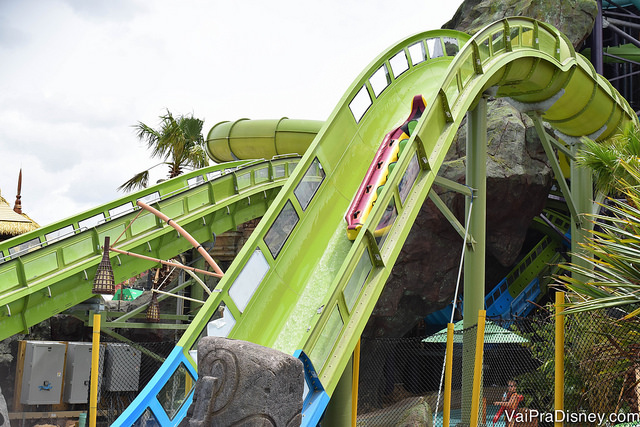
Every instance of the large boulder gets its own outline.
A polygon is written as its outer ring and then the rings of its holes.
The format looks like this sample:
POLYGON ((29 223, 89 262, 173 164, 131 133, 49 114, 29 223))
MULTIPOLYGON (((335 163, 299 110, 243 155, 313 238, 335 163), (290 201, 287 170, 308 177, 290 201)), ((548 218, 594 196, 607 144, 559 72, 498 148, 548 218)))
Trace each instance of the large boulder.
POLYGON ((300 426, 302 418, 304 374, 302 362, 293 356, 249 342, 217 337, 204 337, 198 343, 198 365, 199 377, 197 381, 192 405, 189 407, 187 417, 180 422, 181 427, 195 427, 215 425, 225 426, 290 427, 300 426))
POLYGON ((556 27, 568 37, 575 47, 579 46, 591 32, 598 10, 596 0, 510 0, 497 2, 493 0, 466 0, 461 5, 451 20, 442 27, 466 32, 473 35, 488 24, 507 17, 516 16, 526 16, 548 23, 556 27))

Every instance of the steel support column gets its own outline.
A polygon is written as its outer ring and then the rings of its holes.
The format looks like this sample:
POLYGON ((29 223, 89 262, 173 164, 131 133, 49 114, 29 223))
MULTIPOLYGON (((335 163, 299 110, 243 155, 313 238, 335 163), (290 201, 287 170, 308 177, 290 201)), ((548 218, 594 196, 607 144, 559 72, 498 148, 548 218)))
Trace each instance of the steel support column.
MULTIPOLYGON (((585 267, 590 267, 589 263, 575 255, 585 250, 579 245, 584 242, 589 232, 593 227, 592 221, 585 220, 584 215, 593 213, 594 205, 593 182, 591 169, 584 167, 579 167, 574 160, 570 162, 571 172, 571 194, 576 206, 577 213, 580 220, 578 224, 572 221, 571 230, 571 262, 585 267)), ((579 148, 578 144, 572 146, 572 151, 575 157, 579 148)), ((589 280, 585 276, 579 280, 589 280)))
MULTIPOLYGON (((474 236, 476 243, 473 249, 468 245, 465 246, 464 275, 464 296, 463 325, 465 330, 478 324, 478 311, 484 309, 485 277, 486 214, 486 170, 487 148, 487 98, 482 97, 475 108, 467 113, 466 170, 466 185, 474 189, 474 196, 466 200, 466 216, 471 212, 469 219, 469 233, 474 236)), ((462 421, 463 425, 469 425, 471 408, 476 340, 475 329, 463 335, 463 386, 462 421)))

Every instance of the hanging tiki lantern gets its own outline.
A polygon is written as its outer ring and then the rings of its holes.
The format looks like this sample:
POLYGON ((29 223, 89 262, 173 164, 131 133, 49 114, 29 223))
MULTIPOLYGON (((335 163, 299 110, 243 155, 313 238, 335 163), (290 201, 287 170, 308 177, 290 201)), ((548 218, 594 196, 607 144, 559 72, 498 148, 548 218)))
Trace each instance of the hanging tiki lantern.
POLYGON ((146 312, 146 319, 148 322, 152 322, 156 323, 160 321, 160 317, 159 304, 156 293, 152 291, 151 301, 146 312))
POLYGON ((97 269, 93 283, 92 293, 96 294, 113 295, 115 291, 115 283, 113 269, 109 257, 109 250, 110 236, 105 236, 104 247, 102 259, 97 269))

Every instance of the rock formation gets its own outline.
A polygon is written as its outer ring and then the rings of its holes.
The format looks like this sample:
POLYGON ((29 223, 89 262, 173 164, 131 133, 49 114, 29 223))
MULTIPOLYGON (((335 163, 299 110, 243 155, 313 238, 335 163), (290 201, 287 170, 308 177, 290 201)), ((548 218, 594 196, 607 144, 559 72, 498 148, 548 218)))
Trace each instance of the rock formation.
POLYGON ((226 426, 289 427, 300 426, 302 419, 302 414, 304 375, 302 362, 293 356, 249 342, 216 337, 205 337, 200 340, 198 346, 198 378, 193 402, 188 411, 187 417, 181 422, 180 427, 194 427, 215 425, 226 426))

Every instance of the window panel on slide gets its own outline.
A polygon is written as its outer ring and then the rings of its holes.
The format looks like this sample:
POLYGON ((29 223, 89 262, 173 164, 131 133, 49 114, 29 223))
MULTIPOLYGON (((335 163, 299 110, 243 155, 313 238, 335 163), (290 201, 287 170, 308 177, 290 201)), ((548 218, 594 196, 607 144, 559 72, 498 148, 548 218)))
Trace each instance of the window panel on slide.
POLYGON ((343 294, 347 308, 351 312, 364 285, 373 267, 368 248, 365 249, 362 255, 350 277, 348 282, 343 291, 343 294))
POLYGON ((402 50, 392 57, 389 61, 394 77, 396 78, 409 69, 409 66, 406 54, 404 50, 402 50))
POLYGON ((389 232, 393 225, 397 217, 398 213, 395 203, 395 199, 392 198, 387 206, 383 215, 380 221, 377 226, 374 234, 378 247, 382 247, 387 237, 389 232))
POLYGON ((441 40, 440 38, 431 38, 426 40, 427 45, 429 53, 429 56, 431 59, 440 57, 444 56, 444 53, 442 45, 441 40))
POLYGON ((268 248, 273 258, 276 259, 289 236, 299 221, 299 217, 290 200, 288 200, 283 208, 276 218, 269 230, 264 237, 264 241, 268 248))
POLYGON ((195 385, 195 380, 182 362, 179 366, 174 372, 167 382, 156 396, 166 413, 172 421, 185 402, 191 391, 195 385))
POLYGON ((326 362, 329 355, 339 336, 344 324, 337 304, 333 309, 333 310, 318 339, 313 349, 310 354, 310 358, 312 361, 316 371, 320 371, 326 362))
POLYGON ((311 200, 322 183, 325 177, 325 173, 318 159, 315 158, 303 177, 294 190, 294 194, 303 210, 306 210, 311 200))
POLYGON ((404 205, 407 197, 413 185, 417 178, 420 169, 418 161, 417 155, 415 152, 405 172, 398 185, 399 192, 401 204, 404 205))
POLYGON ((369 80, 370 83, 374 92, 374 96, 377 98, 391 82, 391 79, 386 64, 383 64, 371 77, 369 80))
POLYGON ((229 290, 229 295, 240 312, 244 311, 248 303, 263 279, 269 269, 269 265, 261 250, 257 248, 236 278, 233 284, 229 290))
POLYGON ((420 63, 425 61, 427 58, 424 43, 421 41, 409 46, 408 50, 411 58, 411 62, 414 66, 420 63))
POLYGON ((456 38, 448 37, 443 37, 442 39, 444 43, 446 55, 449 56, 454 56, 458 53, 460 49, 458 41, 456 38))
POLYGON ((372 104, 372 102, 366 86, 363 86, 352 100, 349 105, 349 107, 356 122, 359 122, 372 104))

